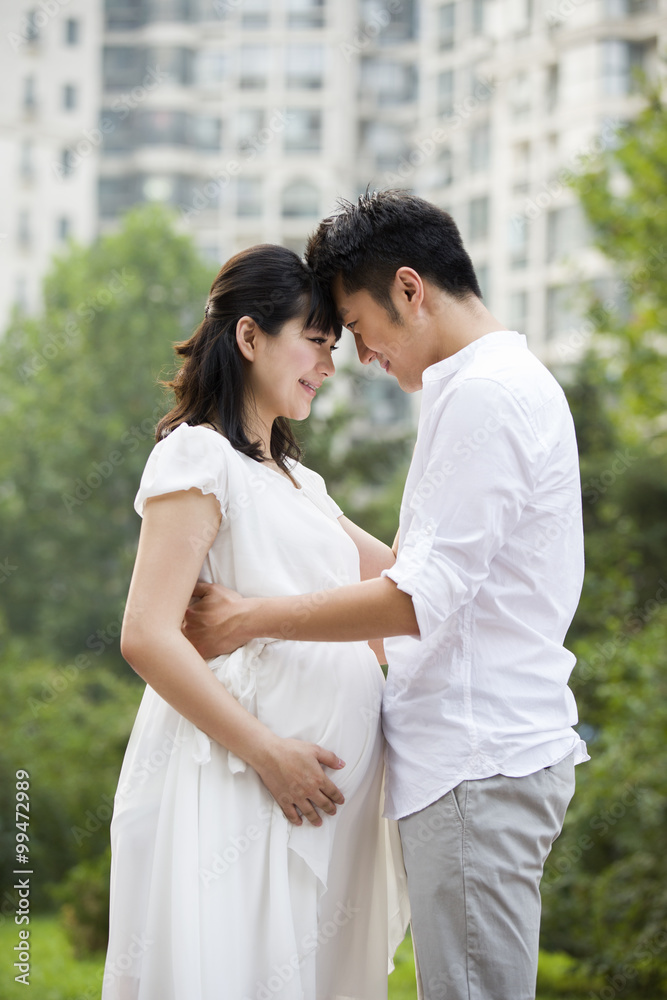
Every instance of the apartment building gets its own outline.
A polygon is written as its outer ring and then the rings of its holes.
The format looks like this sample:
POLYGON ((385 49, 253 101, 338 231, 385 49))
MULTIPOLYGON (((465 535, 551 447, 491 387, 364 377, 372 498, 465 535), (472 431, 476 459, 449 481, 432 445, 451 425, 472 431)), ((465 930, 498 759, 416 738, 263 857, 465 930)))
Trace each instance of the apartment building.
POLYGON ((407 186, 452 212, 475 261, 485 298, 500 320, 527 333, 531 347, 550 361, 566 360, 582 347, 586 332, 570 290, 583 273, 614 294, 603 260, 594 250, 566 178, 640 108, 634 69, 656 73, 667 32, 667 0, 251 0, 22 0, 0 14, 0 29, 8 58, 0 71, 0 174, 5 194, 0 207, 0 321, 5 321, 12 303, 35 309, 42 274, 69 234, 82 242, 117 224, 120 214, 135 202, 158 201, 173 205, 183 226, 212 260, 220 261, 242 247, 261 241, 281 242, 301 252, 308 232, 340 195, 351 198, 366 187, 407 186))

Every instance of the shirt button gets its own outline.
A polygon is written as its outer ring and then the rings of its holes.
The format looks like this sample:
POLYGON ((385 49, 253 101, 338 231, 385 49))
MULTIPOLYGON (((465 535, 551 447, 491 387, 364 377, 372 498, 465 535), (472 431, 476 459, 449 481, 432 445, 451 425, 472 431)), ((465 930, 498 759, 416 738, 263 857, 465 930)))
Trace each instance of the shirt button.
POLYGON ((434 526, 432 522, 426 522, 423 528, 424 533, 427 535, 433 534, 434 526))

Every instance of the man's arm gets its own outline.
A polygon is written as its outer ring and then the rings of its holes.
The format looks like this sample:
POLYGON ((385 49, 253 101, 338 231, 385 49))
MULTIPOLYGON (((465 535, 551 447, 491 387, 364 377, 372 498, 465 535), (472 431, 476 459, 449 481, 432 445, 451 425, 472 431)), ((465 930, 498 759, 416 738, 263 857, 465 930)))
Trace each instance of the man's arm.
POLYGON ((399 635, 418 635, 419 631, 411 598, 385 576, 334 589, 296 596, 264 598, 243 598, 234 592, 214 584, 198 583, 193 594, 201 600, 186 609, 184 633, 205 658, 235 649, 256 637, 268 637, 306 641, 359 641, 399 635))

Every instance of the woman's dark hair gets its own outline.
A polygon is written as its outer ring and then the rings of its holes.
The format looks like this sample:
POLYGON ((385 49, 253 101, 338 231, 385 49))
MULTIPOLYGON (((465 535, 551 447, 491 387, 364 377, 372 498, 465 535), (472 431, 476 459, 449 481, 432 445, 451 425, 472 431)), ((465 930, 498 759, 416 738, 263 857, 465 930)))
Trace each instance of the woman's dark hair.
MULTIPOLYGON (((236 341, 236 327, 240 317, 249 316, 268 336, 277 336, 288 321, 303 317, 304 329, 312 327, 326 334, 334 331, 337 340, 341 334, 341 327, 333 301, 327 289, 320 285, 312 272, 296 253, 279 245, 261 244, 239 252, 225 263, 212 284, 204 320, 189 339, 175 346, 176 353, 185 360, 172 381, 165 383, 175 394, 176 404, 160 421, 156 430, 156 440, 160 440, 183 422, 193 425, 212 423, 222 431, 234 448, 258 461, 264 460, 260 442, 250 440, 246 432, 248 408, 252 403, 247 394, 244 361, 236 341)), ((286 459, 300 459, 301 450, 294 436, 288 419, 279 416, 273 423, 271 435, 271 457, 287 472, 286 459)))
POLYGON ((449 214, 431 203, 404 190, 397 189, 374 192, 367 191, 354 203, 341 199, 337 213, 323 220, 308 242, 305 259, 321 282, 330 288, 336 275, 341 275, 343 288, 348 295, 364 288, 384 308, 395 322, 400 318, 390 296, 390 286, 400 266, 408 266, 460 301, 472 295, 482 298, 481 293, 471 260, 463 245, 457 226, 449 214))

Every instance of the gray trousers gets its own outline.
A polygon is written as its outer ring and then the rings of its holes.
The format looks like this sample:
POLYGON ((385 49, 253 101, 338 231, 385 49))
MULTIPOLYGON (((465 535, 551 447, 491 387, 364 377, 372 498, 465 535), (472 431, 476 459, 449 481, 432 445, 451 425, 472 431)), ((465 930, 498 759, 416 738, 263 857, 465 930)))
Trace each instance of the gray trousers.
POLYGON ((525 777, 513 778, 500 775, 486 779, 465 781, 426 808, 399 821, 412 914, 412 927, 420 1000, 534 1000, 536 981, 541 903, 539 889, 544 863, 560 830, 574 790, 574 763, 572 754, 563 761, 525 777))

